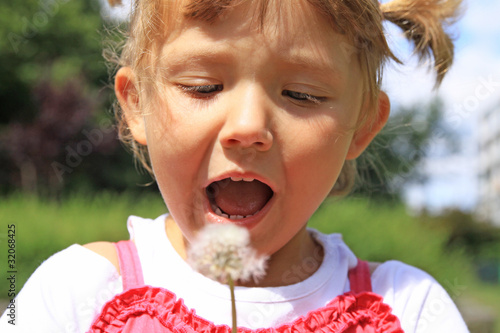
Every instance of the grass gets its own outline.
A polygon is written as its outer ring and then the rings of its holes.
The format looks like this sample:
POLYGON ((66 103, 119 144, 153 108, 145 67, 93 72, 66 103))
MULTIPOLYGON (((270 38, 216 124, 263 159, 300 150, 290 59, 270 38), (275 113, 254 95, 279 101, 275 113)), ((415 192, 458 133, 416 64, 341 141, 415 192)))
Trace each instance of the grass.
MULTIPOLYGON (((360 258, 373 261, 399 260, 420 268, 430 273, 444 286, 455 301, 472 299, 491 308, 496 317, 500 317, 500 286, 480 283, 475 277, 472 263, 464 253, 455 252, 447 253, 443 252, 443 245, 447 238, 446 232, 438 228, 431 228, 406 212, 405 207, 401 205, 385 205, 360 199, 350 199, 339 201, 327 201, 318 210, 311 220, 309 225, 327 233, 341 233, 345 241, 360 258)), ((16 239, 17 291, 19 291, 26 280, 41 263, 52 254, 76 243, 83 244, 99 240, 116 241, 129 238, 125 220, 130 215, 154 218, 164 213, 166 209, 160 196, 148 194, 140 195, 123 194, 119 195, 104 192, 91 195, 78 194, 65 198, 61 203, 17 194, 3 198, 0 202, 0 221, 2 221, 0 235, 0 248, 7 254, 7 226, 14 223, 16 227, 16 239)), ((6 298, 8 287, 6 283, 0 283, 0 298, 6 298)), ((6 270, 2 269, 0 276, 1 281, 6 281, 6 270)), ((495 332, 500 333, 500 326, 495 332)))
MULTIPOLYGON (((49 201, 35 197, 16 195, 2 198, 0 202, 0 218, 2 230, 0 232, 0 247, 3 253, 7 254, 7 225, 15 224, 16 231, 16 256, 17 282, 16 288, 18 292, 27 279, 40 264, 51 255, 75 243, 82 244, 103 240, 110 241, 116 241, 129 238, 126 226, 127 217, 132 214, 147 217, 154 218, 167 211, 160 196, 154 197, 150 194, 144 196, 118 195, 104 192, 96 195, 75 195, 67 198, 62 202, 49 201)), ((0 298, 7 298, 7 284, 0 283, 0 298)), ((0 276, 1 281, 5 281, 6 270, 2 269, 0 276)), ((4 267, 5 260, 0 266, 4 267)))

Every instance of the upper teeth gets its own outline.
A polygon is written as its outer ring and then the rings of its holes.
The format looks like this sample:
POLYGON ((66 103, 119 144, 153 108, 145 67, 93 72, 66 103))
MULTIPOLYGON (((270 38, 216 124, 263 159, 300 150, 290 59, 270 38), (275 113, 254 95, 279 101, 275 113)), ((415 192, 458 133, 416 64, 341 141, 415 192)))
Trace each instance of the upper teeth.
POLYGON ((242 181, 242 180, 246 182, 251 182, 255 179, 253 178, 236 177, 230 177, 232 181, 242 181))

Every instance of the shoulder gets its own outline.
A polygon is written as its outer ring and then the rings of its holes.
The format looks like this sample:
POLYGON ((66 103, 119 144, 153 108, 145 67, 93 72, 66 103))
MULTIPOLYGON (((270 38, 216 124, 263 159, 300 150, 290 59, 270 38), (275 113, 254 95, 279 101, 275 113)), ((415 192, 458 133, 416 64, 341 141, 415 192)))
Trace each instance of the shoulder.
POLYGON ((396 260, 392 260, 381 263, 371 263, 376 266, 372 276, 373 283, 379 286, 393 286, 400 284, 410 285, 421 284, 428 284, 436 281, 429 274, 420 269, 396 260))
POLYGON ((94 242, 83 245, 83 247, 101 256, 109 261, 115 268, 118 273, 120 273, 119 263, 118 259, 118 255, 114 243, 108 242, 94 242))
POLYGON ((429 291, 439 286, 435 279, 425 272, 417 268, 398 261, 388 261, 378 265, 372 274, 372 281, 373 291, 383 296, 385 301, 391 305, 394 309, 405 308, 408 302, 415 304, 425 302, 425 298, 429 293, 429 291))
MULTIPOLYGON (((47 259, 39 266, 35 272, 45 273, 55 269, 59 273, 75 278, 82 274, 85 275, 90 275, 94 273, 105 272, 117 275, 117 271, 112 263, 113 257, 113 243, 100 242, 83 245, 74 244, 65 249, 54 254, 47 259)), ((115 251, 115 256, 117 256, 115 251)))
POLYGON ((385 302, 391 306, 395 315, 399 318, 405 332, 441 332, 445 331, 462 332, 467 332, 467 328, 452 298, 442 286, 431 276, 422 270, 398 261, 388 261, 379 265, 372 274, 373 291, 383 297, 385 302))
POLYGON ((91 322, 102 306, 106 302, 122 290, 121 280, 115 268, 108 260, 85 247, 75 244, 53 255, 42 263, 31 276, 25 284, 17 297, 16 302, 22 306, 23 318, 30 318, 19 322, 23 331, 53 332, 58 331, 86 331, 91 322))
MULTIPOLYGON (((84 246, 75 244, 53 255, 41 264, 29 279, 33 282, 40 282, 43 287, 67 291, 75 288, 84 292, 89 292, 93 289, 98 289, 109 282, 115 281, 119 279, 119 274, 115 267, 109 260, 84 246)), ((103 251, 104 247, 99 250, 103 251)))
POLYGON ((444 291, 444 289, 433 277, 423 270, 399 261, 392 260, 376 265, 375 269, 372 274, 372 282, 374 291, 385 294, 386 298, 399 296, 393 301, 396 303, 400 300, 404 300, 408 298, 414 298, 416 293, 423 296, 421 297, 429 296, 429 292, 434 291, 444 291))

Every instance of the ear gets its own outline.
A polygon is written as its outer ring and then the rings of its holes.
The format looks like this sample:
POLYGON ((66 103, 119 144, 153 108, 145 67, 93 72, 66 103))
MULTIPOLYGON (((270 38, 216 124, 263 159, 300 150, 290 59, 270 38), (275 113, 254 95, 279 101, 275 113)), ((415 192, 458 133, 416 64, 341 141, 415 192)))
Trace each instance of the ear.
POLYGON ((147 145, 144 119, 139 106, 139 93, 135 75, 130 67, 121 67, 118 71, 115 77, 115 93, 119 102, 127 123, 127 125, 134 139, 140 144, 147 145))
MULTIPOLYGON (((347 160, 357 159, 370 143, 385 125, 389 117, 390 111, 390 101, 386 93, 380 91, 377 103, 377 110, 375 115, 371 117, 359 128, 355 132, 346 157, 347 160)), ((365 112, 370 112, 370 110, 365 110, 365 112)))

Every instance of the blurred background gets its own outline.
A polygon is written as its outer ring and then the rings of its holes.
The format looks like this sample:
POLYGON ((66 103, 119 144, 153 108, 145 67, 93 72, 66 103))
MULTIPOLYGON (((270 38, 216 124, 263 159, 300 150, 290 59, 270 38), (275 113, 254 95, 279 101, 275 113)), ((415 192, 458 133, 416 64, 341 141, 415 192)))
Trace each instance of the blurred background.
MULTIPOLYGON (((456 40, 456 61, 439 90, 433 90, 434 78, 426 63, 421 64, 412 56, 410 47, 397 28, 387 25, 388 39, 397 56, 405 62, 405 66, 387 65, 383 84, 392 101, 392 114, 389 124, 358 161, 360 180, 353 194, 342 200, 328 199, 309 223, 325 232, 341 232, 348 243, 361 258, 378 261, 398 259, 426 270, 438 279, 459 306, 472 332, 500 332, 500 325, 495 322, 500 313, 500 117, 500 0, 468 0, 462 18, 450 31, 456 40)), ((125 222, 128 214, 153 218, 167 211, 150 176, 135 167, 132 156, 118 141, 112 109, 114 95, 110 84, 113 71, 103 58, 103 47, 121 41, 115 29, 125 25, 129 4, 111 11, 102 1, 32 0, 9 2, 2 0, 0 12, 0 226, 0 248, 7 253, 7 225, 16 224, 17 292, 40 263, 52 254, 74 243, 82 244, 98 240, 115 241, 128 238, 125 222)), ((0 299, 7 299, 7 283, 0 282, 0 299)), ((5 281, 6 270, 2 269, 0 281, 5 281)))

